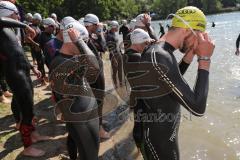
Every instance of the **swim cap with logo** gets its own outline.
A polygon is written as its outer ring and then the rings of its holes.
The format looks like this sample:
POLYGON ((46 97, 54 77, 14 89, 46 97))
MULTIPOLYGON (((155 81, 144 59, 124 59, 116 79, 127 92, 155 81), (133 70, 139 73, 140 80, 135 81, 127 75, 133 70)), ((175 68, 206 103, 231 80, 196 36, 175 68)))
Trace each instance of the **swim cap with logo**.
POLYGON ((194 30, 196 30, 204 32, 206 30, 206 26, 207 22, 206 17, 202 11, 196 7, 190 6, 188 6, 178 10, 174 16, 174 18, 172 20, 172 27, 185 28, 190 28, 190 27, 194 30))
POLYGON ((84 26, 77 21, 70 23, 69 24, 65 26, 65 30, 63 35, 64 41, 64 43, 67 43, 71 42, 70 38, 67 32, 68 29, 73 28, 77 30, 78 32, 79 30, 80 35, 79 35, 82 40, 87 41, 88 41, 89 37, 89 34, 86 28, 84 27, 86 26, 84 26))
POLYGON ((136 29, 132 32, 130 36, 131 42, 133 44, 140 44, 146 42, 148 42, 152 41, 152 40, 147 32, 142 29, 138 29, 140 28, 136 29))

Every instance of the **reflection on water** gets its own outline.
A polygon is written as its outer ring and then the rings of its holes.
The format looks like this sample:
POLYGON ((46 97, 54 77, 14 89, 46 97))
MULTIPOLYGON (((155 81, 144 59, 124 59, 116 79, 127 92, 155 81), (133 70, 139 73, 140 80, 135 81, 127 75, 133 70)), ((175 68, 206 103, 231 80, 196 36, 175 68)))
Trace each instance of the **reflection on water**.
MULTIPOLYGON (((208 16, 208 29, 207 31, 215 42, 216 46, 211 66, 210 77, 210 87, 207 110, 205 116, 200 118, 192 117, 191 120, 183 120, 180 129, 179 136, 181 159, 184 160, 235 160, 240 159, 240 84, 240 57, 235 56, 236 40, 240 32, 240 12, 236 12, 232 13, 222 14, 208 16), (216 28, 211 28, 211 23, 213 20, 216 24, 216 28)), ((195 60, 188 71, 185 76, 186 80, 193 86, 195 82, 197 63, 195 60)), ((159 31, 159 27, 158 22, 152 22, 157 34, 159 31)), ((183 109, 183 115, 188 112, 184 109, 183 109)), ((181 54, 177 54, 179 59, 181 54)))

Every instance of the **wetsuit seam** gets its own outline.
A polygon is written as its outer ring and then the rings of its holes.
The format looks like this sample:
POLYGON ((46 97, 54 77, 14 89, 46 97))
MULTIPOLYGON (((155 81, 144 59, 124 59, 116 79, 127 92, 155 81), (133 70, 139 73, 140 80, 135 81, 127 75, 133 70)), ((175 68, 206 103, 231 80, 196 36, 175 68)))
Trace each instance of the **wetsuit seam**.
POLYGON ((153 66, 160 75, 161 76, 160 78, 164 80, 164 81, 171 89, 181 100, 191 112, 197 115, 202 116, 205 114, 200 114, 191 109, 191 107, 189 107, 189 106, 182 97, 183 95, 175 86, 170 80, 167 76, 162 70, 157 63, 156 58, 156 51, 155 53, 154 49, 153 47, 151 54, 151 58, 153 66), (154 57, 153 55, 154 53, 154 57))
POLYGON ((152 154, 154 159, 159 160, 159 158, 151 142, 149 138, 149 128, 147 128, 147 131, 145 133, 145 137, 148 147, 152 154))

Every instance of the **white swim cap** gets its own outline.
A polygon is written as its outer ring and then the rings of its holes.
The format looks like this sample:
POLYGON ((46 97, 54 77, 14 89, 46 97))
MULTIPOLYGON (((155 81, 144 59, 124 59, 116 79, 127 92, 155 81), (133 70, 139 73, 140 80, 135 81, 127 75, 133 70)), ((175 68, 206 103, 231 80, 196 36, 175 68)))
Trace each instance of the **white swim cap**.
MULTIPOLYGON (((144 23, 141 21, 144 19, 144 15, 146 14, 141 14, 137 16, 136 19, 136 27, 145 27, 144 23)), ((149 21, 149 23, 150 23, 150 22, 149 21)))
POLYGON ((16 6, 12 3, 8 1, 0 1, 0 17, 6 17, 12 15, 13 13, 17 13, 18 15, 18 10, 16 6))
POLYGON ((99 23, 99 19, 96 15, 92 14, 87 14, 84 18, 84 24, 85 26, 89 26, 94 24, 98 24, 99 23))
POLYGON ((111 21, 110 26, 112 28, 118 28, 119 27, 119 23, 116 21, 111 21))
POLYGON ((130 36, 131 42, 133 44, 140 44, 145 42, 152 41, 152 40, 147 32, 142 29, 138 29, 140 28, 136 29, 132 32, 130 36))
MULTIPOLYGON (((70 23, 69 24, 65 26, 65 33, 68 29, 73 28, 80 32, 80 38, 84 40, 85 41, 87 41, 89 38, 89 34, 86 28, 81 24, 77 21, 70 23)), ((67 43, 72 41, 70 40, 68 35, 64 34, 64 43, 67 43)))
POLYGON ((64 29, 67 24, 68 26, 68 24, 76 21, 73 17, 69 16, 65 17, 61 20, 60 26, 60 29, 63 30, 64 29))
POLYGON ((42 17, 39 13, 35 13, 33 16, 33 19, 36 20, 42 21, 42 17))
POLYGON ((26 17, 33 18, 33 15, 31 13, 27 13, 26 16, 26 17))
POLYGON ((57 15, 54 13, 52 13, 51 16, 53 18, 57 18, 57 15))
POLYGON ((55 19, 50 18, 46 18, 45 20, 44 18, 42 22, 44 27, 52 26, 56 26, 56 24, 54 20, 55 19))
POLYGON ((136 23, 136 19, 133 19, 130 21, 129 28, 133 30, 135 27, 136 23))

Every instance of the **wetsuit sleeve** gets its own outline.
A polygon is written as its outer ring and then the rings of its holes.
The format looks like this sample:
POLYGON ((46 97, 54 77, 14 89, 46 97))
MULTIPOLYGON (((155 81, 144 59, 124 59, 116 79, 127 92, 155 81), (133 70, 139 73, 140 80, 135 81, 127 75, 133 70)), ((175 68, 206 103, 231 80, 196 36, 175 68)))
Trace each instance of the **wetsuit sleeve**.
POLYGON ((16 28, 14 27, 19 28, 26 28, 27 26, 27 25, 21 22, 14 20, 10 18, 3 17, 1 18, 0 19, 0 28, 5 28, 3 27, 8 28, 16 28))
POLYGON ((184 75, 188 68, 190 64, 187 63, 182 60, 179 64, 179 69, 181 74, 184 75))
POLYGON ((240 40, 240 33, 236 41, 236 48, 239 48, 240 40))
POLYGON ((206 108, 206 104, 207 100, 209 85, 209 72, 205 70, 199 69, 198 72, 195 86, 193 90, 192 90, 188 84, 184 79, 181 74, 179 70, 177 62, 173 54, 168 53, 170 54, 164 53, 163 55, 160 51, 159 53, 157 53, 153 56, 149 56, 148 55, 147 60, 152 62, 155 71, 153 71, 155 76, 153 77, 156 77, 156 72, 159 77, 159 85, 163 83, 164 82, 166 88, 167 88, 173 92, 169 93, 171 94, 172 98, 182 105, 195 116, 203 116, 206 108))
POLYGON ((85 42, 81 39, 79 39, 75 44, 79 50, 82 55, 86 55, 86 58, 85 58, 87 62, 89 72, 87 73, 91 73, 86 75, 88 80, 92 81, 94 80, 96 80, 95 76, 98 74, 100 71, 100 69, 97 58, 96 57, 92 51, 85 42), (91 77, 94 77, 92 80, 91 77), (96 75, 94 76, 94 74, 96 75))
POLYGON ((101 52, 105 52, 107 47, 106 48, 107 44, 107 43, 104 35, 102 31, 98 36, 98 40, 100 41, 98 41, 100 46, 100 50, 101 52))
POLYGON ((146 25, 147 30, 150 37, 155 40, 158 41, 158 38, 150 24, 146 25))

